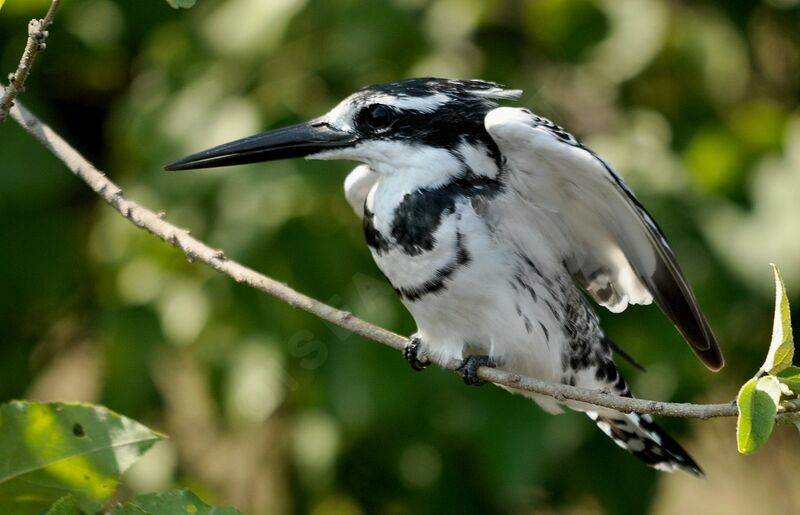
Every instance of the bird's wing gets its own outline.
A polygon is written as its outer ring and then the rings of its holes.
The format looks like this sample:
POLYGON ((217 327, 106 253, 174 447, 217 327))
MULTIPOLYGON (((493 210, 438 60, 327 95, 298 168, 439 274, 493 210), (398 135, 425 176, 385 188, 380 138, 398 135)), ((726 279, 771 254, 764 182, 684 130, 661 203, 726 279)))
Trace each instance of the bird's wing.
MULTIPOLYGON (((624 310, 629 303, 648 304, 653 300, 672 321, 704 364, 712 370, 722 368, 723 359, 715 338, 661 230, 620 177, 608 164, 558 126, 524 109, 500 107, 486 115, 485 126, 505 159, 509 184, 520 200, 507 208, 515 211, 514 217, 527 216, 539 224, 546 219, 555 234, 550 234, 574 278, 599 303, 616 312, 624 310)), ((541 244, 535 241, 524 242, 523 246, 541 244)))

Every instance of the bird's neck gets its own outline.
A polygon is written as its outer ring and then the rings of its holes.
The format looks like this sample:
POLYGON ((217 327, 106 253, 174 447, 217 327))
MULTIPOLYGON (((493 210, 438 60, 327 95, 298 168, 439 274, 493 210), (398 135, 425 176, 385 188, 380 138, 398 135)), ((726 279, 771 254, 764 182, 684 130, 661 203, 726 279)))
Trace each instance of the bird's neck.
POLYGON ((391 151, 384 153, 369 163, 371 168, 381 176, 379 182, 381 190, 391 196, 402 195, 422 189, 432 189, 439 188, 464 177, 473 177, 497 179, 502 171, 498 158, 499 153, 492 142, 469 142, 463 141, 453 148, 443 148, 415 145, 392 146, 391 151))
POLYGON ((450 150, 432 147, 408 145, 404 151, 393 152, 394 156, 386 156, 369 164, 380 176, 379 185, 384 192, 401 194, 423 188, 434 188, 444 185, 462 173, 462 164, 458 156, 450 150))
MULTIPOLYGON (((444 217, 454 212, 456 204, 466 199, 488 201, 503 190, 502 173, 491 153, 484 147, 462 145, 456 150, 427 152, 428 159, 415 158, 413 167, 407 159, 403 165, 379 172, 379 179, 368 194, 365 206, 365 228, 370 245, 384 250, 397 242, 398 235, 419 234, 421 240, 431 239, 444 217)), ((412 242, 407 252, 413 254, 417 249, 430 250, 429 245, 412 242)))

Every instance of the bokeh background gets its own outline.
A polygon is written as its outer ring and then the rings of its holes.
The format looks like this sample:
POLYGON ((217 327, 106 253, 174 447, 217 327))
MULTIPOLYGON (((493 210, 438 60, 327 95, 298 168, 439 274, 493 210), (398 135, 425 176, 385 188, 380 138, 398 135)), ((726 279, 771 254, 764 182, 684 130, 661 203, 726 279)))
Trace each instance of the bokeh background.
MULTIPOLYGON (((190 11, 174 11, 162 0, 66 0, 22 99, 135 198, 239 261, 303 291, 400 333, 413 333, 413 323, 371 261, 357 220, 340 194, 348 163, 290 162, 190 173, 164 173, 161 164, 194 151, 269 128, 317 116, 361 85, 423 75, 490 79, 524 89, 523 103, 568 128, 616 166, 663 226, 722 343, 729 364, 719 375, 706 372, 657 308, 636 307, 619 316, 601 313, 611 336, 649 368, 646 374, 621 364, 639 397, 699 402, 728 401, 761 364, 769 340, 773 295, 770 261, 780 265, 795 304, 800 306, 800 8, 797 0, 672 2, 665 0, 558 0, 485 2, 477 0, 202 0, 190 11)), ((103 404, 171 435, 128 474, 119 496, 187 484, 210 502, 233 504, 249 514, 558 513, 791 513, 800 505, 796 471, 800 458, 800 434, 781 426, 763 451, 751 457, 736 455, 733 420, 661 420, 688 447, 707 472, 708 480, 658 474, 622 452, 581 415, 546 416, 530 402, 493 387, 465 388, 456 376, 438 369, 415 375, 397 352, 339 330, 207 269, 133 226, 106 206, 12 121, 0 126, 0 401, 18 398, 86 400, 103 404)), ((12 71, 24 45, 27 20, 46 11, 48 0, 7 0, 0 14, 0 70, 12 71)))

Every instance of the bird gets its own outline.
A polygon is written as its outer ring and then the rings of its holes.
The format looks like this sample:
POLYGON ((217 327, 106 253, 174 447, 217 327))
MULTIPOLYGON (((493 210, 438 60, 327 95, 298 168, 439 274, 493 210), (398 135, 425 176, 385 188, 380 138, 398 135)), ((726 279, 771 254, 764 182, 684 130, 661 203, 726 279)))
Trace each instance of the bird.
MULTIPOLYGON (((189 170, 296 158, 355 161, 360 163, 344 180, 345 197, 362 223, 366 242, 376 263, 416 322, 417 332, 409 338, 403 354, 414 370, 459 359, 459 372, 468 385, 482 384, 477 369, 491 366, 542 380, 633 397, 614 360, 615 355, 639 365, 605 334, 590 299, 616 314, 632 304, 656 304, 670 319, 703 364, 715 372, 724 365, 721 349, 661 229, 613 167, 562 127, 524 107, 501 105, 519 100, 522 92, 491 81, 422 77, 366 86, 347 97, 326 114, 307 122, 264 132, 190 155, 165 166, 166 170, 189 170)), ((531 398, 547 412, 560 413, 565 407, 586 413, 615 443, 650 466, 666 472, 681 471, 703 478, 701 467, 649 414, 631 413, 509 389, 531 398)))

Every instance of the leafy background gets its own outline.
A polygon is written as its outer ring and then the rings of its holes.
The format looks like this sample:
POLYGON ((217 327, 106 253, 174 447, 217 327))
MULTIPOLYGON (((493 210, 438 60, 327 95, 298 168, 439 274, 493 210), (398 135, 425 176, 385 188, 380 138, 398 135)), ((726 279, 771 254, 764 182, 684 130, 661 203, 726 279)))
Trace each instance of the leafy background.
MULTIPOLYGON (((201 1, 193 10, 174 10, 162 1, 71 0, 63 4, 23 100, 135 197, 238 260, 301 290, 406 335, 415 327, 369 258, 358 223, 340 193, 348 163, 291 162, 171 175, 160 170, 162 163, 217 143, 318 115, 361 85, 419 75, 487 78, 525 89, 524 104, 564 125, 617 166, 667 232, 726 352, 728 365, 719 375, 706 372, 656 308, 635 308, 618 317, 602 313, 609 334, 650 369, 643 375, 622 364, 639 397, 701 402, 730 400, 763 359, 770 333, 773 294, 769 261, 778 263, 795 306, 800 288, 800 201, 800 9, 796 0, 679 3, 662 0, 559 0, 482 2, 478 0, 253 0, 201 1)), ((689 448, 708 473, 708 481, 657 474, 620 451, 580 415, 547 416, 530 403, 495 388, 467 389, 452 374, 435 369, 415 375, 397 353, 339 330, 201 267, 120 219, 12 122, 0 125, 0 285, 0 401, 18 398, 94 401, 170 434, 129 471, 118 496, 187 485, 210 502, 234 505, 246 513, 670 513, 791 512, 800 502, 794 474, 800 457, 795 429, 781 426, 759 455, 737 455, 733 420, 661 421, 689 448)), ((12 71, 23 47, 28 19, 45 13, 47 0, 8 0, 0 14, 0 69, 12 71)))

